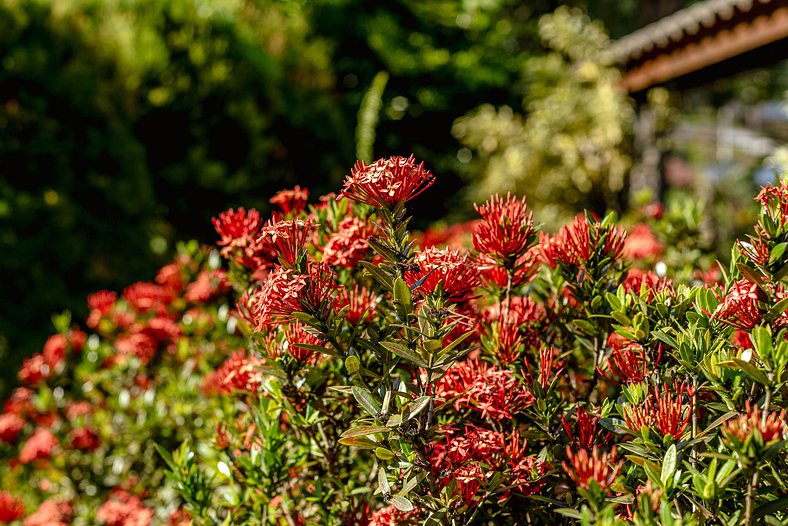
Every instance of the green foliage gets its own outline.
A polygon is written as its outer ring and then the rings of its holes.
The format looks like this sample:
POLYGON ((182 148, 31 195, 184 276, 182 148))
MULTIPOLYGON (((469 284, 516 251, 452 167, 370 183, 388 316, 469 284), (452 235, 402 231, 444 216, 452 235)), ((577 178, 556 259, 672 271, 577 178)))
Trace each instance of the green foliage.
POLYGON ((622 189, 629 162, 625 149, 627 131, 634 114, 627 98, 617 87, 618 73, 606 53, 608 38, 599 22, 592 22, 578 11, 564 7, 540 19, 539 28, 541 38, 548 52, 525 61, 522 71, 526 90, 522 103, 523 115, 507 106, 496 108, 488 103, 455 122, 453 132, 463 143, 479 154, 481 179, 472 182, 471 195, 476 198, 498 192, 527 192, 530 202, 538 204, 547 219, 563 218, 584 208, 602 203, 609 207, 617 207, 617 192, 622 189))

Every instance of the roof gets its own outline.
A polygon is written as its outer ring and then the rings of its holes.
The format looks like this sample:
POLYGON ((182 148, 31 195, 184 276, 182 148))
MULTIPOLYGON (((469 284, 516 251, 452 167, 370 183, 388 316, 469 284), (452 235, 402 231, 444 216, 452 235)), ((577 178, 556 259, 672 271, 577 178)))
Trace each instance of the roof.
POLYGON ((781 40, 788 37, 788 2, 784 0, 705 0, 659 20, 616 41, 611 49, 614 59, 621 65, 624 72, 624 84, 630 92, 640 91, 649 87, 781 40))

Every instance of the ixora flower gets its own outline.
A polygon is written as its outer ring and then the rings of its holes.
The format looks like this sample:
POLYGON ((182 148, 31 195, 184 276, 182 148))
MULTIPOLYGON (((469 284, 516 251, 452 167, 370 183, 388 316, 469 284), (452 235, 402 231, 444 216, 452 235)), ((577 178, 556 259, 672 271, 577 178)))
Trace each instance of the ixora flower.
POLYGON ((396 156, 380 159, 369 165, 359 160, 351 172, 346 178, 343 189, 338 198, 346 198, 373 206, 385 208, 393 208, 414 198, 430 187, 434 182, 434 177, 429 170, 424 169, 423 162, 417 164, 415 159, 412 155, 408 158, 396 156))
POLYGON ((335 295, 337 287, 334 281, 334 275, 328 264, 321 262, 311 262, 305 275, 294 270, 280 267, 273 271, 262 286, 253 297, 253 317, 256 322, 257 332, 261 331, 265 325, 285 323, 294 320, 293 314, 300 311, 308 313, 318 319, 324 319, 333 308, 336 301, 335 295))
POLYGON ((607 360, 607 369, 611 376, 616 378, 614 379, 604 373, 601 368, 597 367, 598 372, 607 380, 617 385, 626 384, 628 385, 642 382, 646 377, 648 371, 645 351, 641 345, 635 342, 631 342, 621 347, 614 347, 610 356, 607 360))
POLYGON ((99 509, 96 514, 96 518, 107 526, 148 526, 151 522, 153 515, 153 510, 149 508, 144 507, 140 498, 123 490, 117 490, 110 499, 105 502, 99 509))
POLYGON ((418 270, 409 270, 405 272, 404 279, 408 286, 423 294, 430 294, 435 292, 439 284, 442 284, 442 294, 444 299, 454 302, 460 302, 469 300, 472 292, 480 283, 478 266, 468 256, 457 251, 432 247, 418 253, 413 262, 418 266, 418 270))
POLYGON ((367 254, 369 250, 369 243, 367 238, 376 232, 374 226, 368 224, 357 217, 351 216, 345 218, 339 223, 337 232, 331 235, 323 248, 323 261, 332 265, 347 268, 354 268, 367 254))
POLYGON ((295 267, 305 253, 305 247, 308 239, 314 229, 313 223, 309 220, 292 219, 268 223, 261 231, 261 237, 275 246, 278 250, 279 257, 285 266, 289 268, 295 267))
POLYGON ((44 501, 35 512, 26 518, 24 522, 24 526, 67 526, 71 523, 72 511, 72 507, 69 503, 61 502, 51 498, 44 501))
POLYGON ((610 454, 600 454, 597 446, 593 447, 591 455, 587 449, 580 449, 576 452, 568 445, 566 451, 567 461, 562 461, 562 467, 567 474, 579 487, 588 489, 593 480, 603 490, 607 490, 614 482, 623 465, 623 461, 616 463, 616 450, 615 445, 611 450, 610 454))
POLYGON ((758 305, 759 299, 757 285, 745 280, 740 280, 735 282, 728 293, 713 314, 713 318, 733 327, 744 330, 750 330, 759 325, 763 319, 758 305))
POLYGON ((21 417, 14 413, 6 413, 0 414, 0 442, 14 443, 24 427, 25 421, 21 417))
POLYGON ((603 227, 600 223, 589 224, 588 218, 583 214, 576 216, 571 224, 565 226, 553 237, 542 235, 540 242, 544 259, 553 268, 559 263, 564 265, 575 266, 587 263, 594 254, 614 259, 619 258, 622 254, 627 233, 622 229, 611 225, 603 227))
POLYGON ((299 213, 305 209, 309 196, 309 191, 305 188, 302 189, 298 184, 292 189, 286 190, 282 190, 275 194, 269 201, 272 204, 278 205, 284 214, 287 215, 291 213, 299 213))
POLYGON ((748 439, 758 440, 763 445, 768 445, 785 437, 788 431, 785 410, 774 410, 764 416, 757 404, 751 404, 749 399, 746 403, 746 411, 738 416, 725 422, 722 428, 722 432, 728 443, 734 448, 745 444, 748 439))
POLYGON ((656 429, 662 437, 670 435, 676 440, 680 439, 686 429, 692 413, 692 406, 683 404, 683 397, 685 393, 689 395, 689 389, 685 383, 674 384, 674 393, 664 384, 661 391, 655 386, 650 397, 642 404, 626 406, 623 411, 623 416, 628 428, 638 434, 643 426, 656 429))
POLYGON ((477 212, 482 216, 482 220, 477 224, 473 239, 473 245, 476 250, 493 258, 503 261, 516 258, 524 254, 534 239, 534 234, 532 213, 528 210, 525 197, 518 199, 510 194, 504 199, 497 195, 493 196, 481 206, 473 205, 477 212))
POLYGON ((23 503, 6 491, 0 491, 0 523, 11 523, 20 519, 25 514, 23 503))
POLYGON ((48 458, 51 452, 58 444, 58 440, 48 429, 42 428, 38 428, 32 436, 27 441, 22 448, 19 455, 19 461, 24 464, 32 463, 35 460, 48 458))
POLYGON ((584 407, 578 407, 576 414, 576 423, 575 428, 576 432, 573 432, 569 423, 563 416, 561 417, 563 428, 575 447, 586 450, 590 450, 596 445, 605 444, 611 437, 611 432, 600 433, 598 426, 599 416, 590 414, 586 411, 584 407))

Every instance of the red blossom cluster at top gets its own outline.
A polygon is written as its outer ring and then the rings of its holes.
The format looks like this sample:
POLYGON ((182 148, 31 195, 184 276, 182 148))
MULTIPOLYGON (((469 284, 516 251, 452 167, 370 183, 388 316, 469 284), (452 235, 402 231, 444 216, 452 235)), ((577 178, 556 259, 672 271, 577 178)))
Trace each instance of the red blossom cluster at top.
POLYGON ((431 172, 425 169, 423 163, 417 164, 415 159, 412 155, 408 158, 396 156, 378 160, 369 165, 359 160, 351 172, 345 179, 344 186, 338 198, 346 198, 376 207, 393 208, 400 203, 404 203, 416 197, 432 185, 435 179, 431 172))

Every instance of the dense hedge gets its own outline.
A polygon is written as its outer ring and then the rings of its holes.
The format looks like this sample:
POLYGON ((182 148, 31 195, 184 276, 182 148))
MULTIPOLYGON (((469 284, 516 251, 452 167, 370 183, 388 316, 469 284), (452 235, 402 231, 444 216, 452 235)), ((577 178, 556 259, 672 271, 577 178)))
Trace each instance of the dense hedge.
POLYGON ((22 383, 0 414, 0 480, 9 491, 0 492, 0 522, 35 524, 103 524, 113 526, 167 524, 357 524, 369 526, 420 524, 778 524, 785 521, 788 423, 785 416, 788 375, 788 255, 788 182, 764 187, 756 197, 761 213, 752 233, 734 246, 731 265, 723 268, 697 248, 699 218, 692 207, 649 205, 627 229, 612 215, 580 214, 553 236, 540 231, 524 198, 496 195, 477 207, 477 221, 411 235, 407 205, 437 182, 433 173, 413 158, 392 157, 355 165, 339 194, 312 200, 303 188, 281 191, 270 200, 279 209, 267 216, 254 209, 230 209, 213 219, 220 253, 188 247, 150 283, 135 283, 119 295, 106 291, 90 296, 89 335, 59 319, 60 333, 21 367, 22 383))

